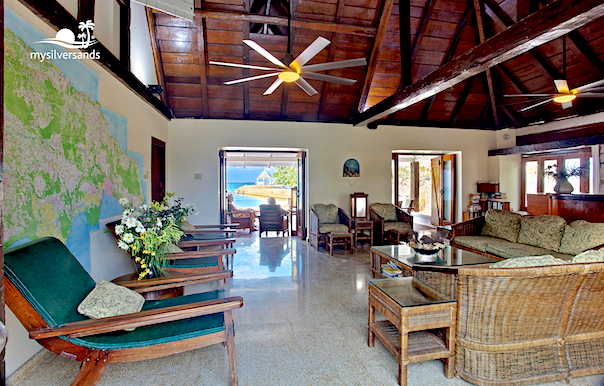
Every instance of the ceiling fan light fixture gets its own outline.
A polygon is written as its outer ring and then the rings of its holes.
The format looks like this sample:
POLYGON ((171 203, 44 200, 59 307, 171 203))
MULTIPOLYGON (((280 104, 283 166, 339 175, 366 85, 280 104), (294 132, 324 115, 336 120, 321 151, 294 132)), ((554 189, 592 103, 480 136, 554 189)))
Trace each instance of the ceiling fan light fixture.
POLYGON ((564 95, 556 96, 553 100, 554 102, 562 104, 570 102, 576 99, 577 96, 574 94, 566 94, 564 95))
POLYGON ((289 71, 284 71, 279 73, 278 77, 283 81, 289 83, 297 81, 300 77, 300 76, 297 72, 289 71))

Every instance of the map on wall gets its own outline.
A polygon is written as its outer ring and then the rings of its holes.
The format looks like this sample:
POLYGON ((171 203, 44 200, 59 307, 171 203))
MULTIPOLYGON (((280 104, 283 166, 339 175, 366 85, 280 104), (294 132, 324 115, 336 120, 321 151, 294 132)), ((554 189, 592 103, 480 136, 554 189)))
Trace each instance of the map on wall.
POLYGON ((120 198, 127 198, 136 203, 142 203, 146 194, 142 185, 143 155, 127 151, 127 119, 99 105, 99 75, 76 59, 38 60, 31 58, 32 47, 37 51, 48 49, 34 43, 47 36, 5 6, 5 57, 4 80, 5 148, 4 247, 9 247, 42 237, 51 236, 62 240, 85 268, 90 272, 90 232, 99 229, 99 219, 121 214, 120 198))

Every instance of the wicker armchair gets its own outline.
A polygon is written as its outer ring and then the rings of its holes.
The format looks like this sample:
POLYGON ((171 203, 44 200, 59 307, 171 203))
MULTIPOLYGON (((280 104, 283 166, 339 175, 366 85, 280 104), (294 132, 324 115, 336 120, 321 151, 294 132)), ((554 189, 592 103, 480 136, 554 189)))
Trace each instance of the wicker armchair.
POLYGON ((411 234, 413 230, 413 216, 393 204, 385 204, 375 203, 370 206, 369 210, 370 218, 374 224, 374 230, 373 232, 375 245, 384 245, 384 244, 388 237, 390 232, 406 232, 407 234, 411 234))
POLYGON ((350 232, 351 226, 351 222, 349 216, 341 209, 332 204, 327 205, 321 204, 314 204, 310 211, 309 236, 310 244, 318 250, 321 244, 327 245, 327 233, 345 233, 350 232))
POLYGON ((528 268, 463 268, 458 271, 458 297, 456 357, 456 373, 463 379, 477 385, 524 385, 565 380, 574 377, 604 373, 604 360, 602 356, 604 341, 604 263, 590 263, 528 268))

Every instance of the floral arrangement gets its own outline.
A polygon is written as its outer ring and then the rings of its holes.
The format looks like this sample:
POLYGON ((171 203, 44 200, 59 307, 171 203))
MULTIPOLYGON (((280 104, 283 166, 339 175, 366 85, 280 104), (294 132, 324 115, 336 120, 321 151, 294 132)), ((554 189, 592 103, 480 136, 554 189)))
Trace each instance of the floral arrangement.
POLYGON ((135 208, 129 200, 124 198, 119 200, 123 209, 122 220, 115 228, 114 232, 118 238, 118 247, 131 253, 136 264, 140 267, 138 281, 152 274, 158 275, 164 272, 163 267, 166 263, 161 257, 171 252, 171 245, 179 242, 184 233, 180 230, 179 226, 191 212, 196 214, 193 204, 182 205, 182 198, 177 198, 171 206, 169 200, 174 194, 169 192, 162 202, 153 202, 149 205, 145 204, 135 208))
POLYGON ((574 176, 581 176, 585 175, 589 173, 589 168, 584 166, 565 168, 558 169, 557 165, 550 165, 544 169, 543 175, 547 176, 556 179, 556 180, 567 179, 574 176))

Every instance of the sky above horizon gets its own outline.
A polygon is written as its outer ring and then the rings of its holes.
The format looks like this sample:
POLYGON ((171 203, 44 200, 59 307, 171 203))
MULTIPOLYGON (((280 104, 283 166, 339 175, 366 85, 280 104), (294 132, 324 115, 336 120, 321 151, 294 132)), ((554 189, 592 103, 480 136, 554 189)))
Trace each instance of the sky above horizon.
POLYGON ((228 166, 227 169, 227 183, 255 182, 257 177, 261 174, 263 170, 267 170, 269 174, 273 175, 275 168, 273 167, 268 168, 262 167, 236 167, 228 166))

